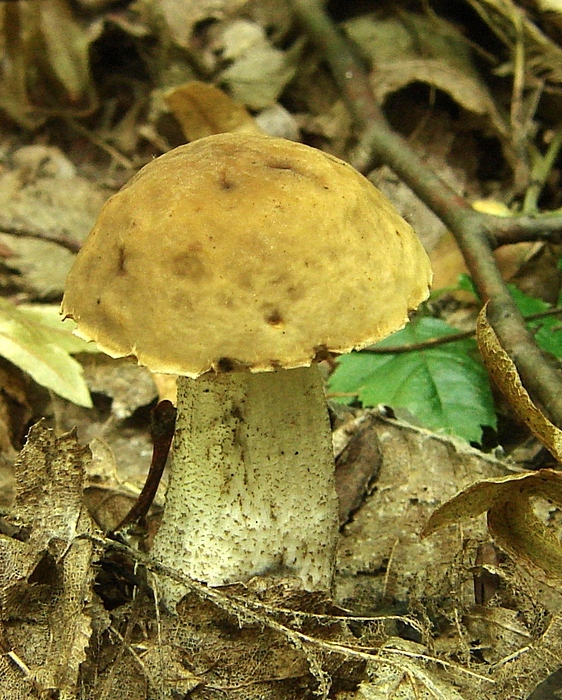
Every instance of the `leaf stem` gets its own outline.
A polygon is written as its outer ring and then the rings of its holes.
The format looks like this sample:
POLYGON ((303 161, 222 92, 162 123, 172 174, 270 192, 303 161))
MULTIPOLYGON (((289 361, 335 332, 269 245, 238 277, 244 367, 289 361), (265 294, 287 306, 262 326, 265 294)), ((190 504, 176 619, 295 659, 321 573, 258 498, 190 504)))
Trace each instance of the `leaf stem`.
MULTIPOLYGON (((360 353, 375 354, 398 354, 415 351, 421 351, 442 345, 467 339, 474 337, 476 333, 476 329, 473 329, 465 331, 461 331, 442 336, 433 337, 417 343, 408 343, 400 345, 390 346, 370 346, 359 351, 360 353)), ((562 314, 562 307, 557 307, 536 313, 524 316, 526 322, 538 320, 543 318, 562 314)))

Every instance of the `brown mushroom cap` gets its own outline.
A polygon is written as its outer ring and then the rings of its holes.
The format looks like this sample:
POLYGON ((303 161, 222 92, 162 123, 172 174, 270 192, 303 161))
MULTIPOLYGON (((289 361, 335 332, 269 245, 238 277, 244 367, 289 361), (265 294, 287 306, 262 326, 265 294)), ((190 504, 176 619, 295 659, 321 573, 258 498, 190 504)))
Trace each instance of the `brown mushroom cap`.
POLYGON ((252 135, 217 134, 180 147, 151 162, 107 202, 68 276, 61 313, 76 320, 80 334, 114 356, 132 356, 155 371, 195 377, 210 369, 227 370, 242 366, 255 371, 306 366, 324 349, 339 354, 376 342, 406 324, 410 312, 426 298, 431 277, 429 261, 415 233, 380 192, 348 164, 316 149, 281 139, 252 135))

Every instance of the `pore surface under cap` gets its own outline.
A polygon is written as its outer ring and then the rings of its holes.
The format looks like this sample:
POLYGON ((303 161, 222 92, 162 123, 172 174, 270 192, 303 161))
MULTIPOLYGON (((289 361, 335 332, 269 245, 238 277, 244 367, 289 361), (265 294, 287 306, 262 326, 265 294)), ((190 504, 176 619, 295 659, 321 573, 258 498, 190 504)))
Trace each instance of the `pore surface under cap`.
POLYGON ((408 313, 427 297, 431 274, 427 256, 410 226, 397 214, 388 200, 361 175, 340 159, 300 144, 270 137, 219 134, 179 147, 148 164, 119 192, 107 202, 68 276, 62 312, 76 320, 81 335, 96 342, 114 357, 132 355, 155 371, 197 376, 211 368, 228 369, 241 365, 257 371, 308 365, 323 348, 339 354, 375 342, 406 324, 408 313))

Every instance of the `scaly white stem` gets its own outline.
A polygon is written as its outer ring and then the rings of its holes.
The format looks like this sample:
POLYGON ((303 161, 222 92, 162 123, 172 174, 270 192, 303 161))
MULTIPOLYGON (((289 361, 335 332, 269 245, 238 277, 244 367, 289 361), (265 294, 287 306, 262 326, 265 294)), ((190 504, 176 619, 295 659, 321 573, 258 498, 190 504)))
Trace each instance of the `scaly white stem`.
MULTIPOLYGON (((245 580, 259 574, 283 574, 299 577, 308 590, 330 590, 332 581, 337 530, 337 502, 334 485, 334 464, 329 423, 322 381, 317 366, 253 374, 249 372, 209 373, 196 379, 178 377, 178 410, 171 471, 162 523, 154 542, 153 554, 163 563, 211 586, 245 580)), ((164 598, 170 608, 184 593, 178 585, 163 581, 164 598)))

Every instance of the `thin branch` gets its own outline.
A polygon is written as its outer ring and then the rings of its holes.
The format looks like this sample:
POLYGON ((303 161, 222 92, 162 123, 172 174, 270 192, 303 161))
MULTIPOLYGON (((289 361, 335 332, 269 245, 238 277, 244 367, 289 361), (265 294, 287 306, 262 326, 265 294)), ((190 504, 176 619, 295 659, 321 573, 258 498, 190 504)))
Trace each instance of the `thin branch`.
POLYGON ((499 247, 503 245, 529 241, 543 241, 555 244, 562 243, 562 212, 558 214, 540 214, 532 216, 496 217, 490 216, 483 222, 489 233, 493 247, 499 247))
POLYGON ((66 234, 57 234, 35 228, 25 225, 10 223, 0 220, 0 233, 6 234, 16 237, 25 237, 40 240, 58 245, 68 250, 72 253, 77 254, 80 249, 81 244, 66 234))
MULTIPOLYGON (((488 317, 502 345, 514 361, 525 385, 556 424, 562 425, 562 380, 557 365, 543 354, 526 328, 524 320, 510 294, 497 266, 492 252, 497 243, 494 238, 496 218, 473 210, 469 203, 429 168, 403 138, 390 128, 380 108, 375 104, 368 77, 342 34, 338 31, 318 0, 291 0, 293 7, 310 36, 323 53, 353 117, 360 137, 364 167, 368 164, 373 155, 389 166, 444 223, 454 235, 482 301, 490 301, 488 317)), ((524 223, 519 220, 519 226, 523 229, 524 223)))
POLYGON ((88 139, 96 146, 102 150, 123 167, 128 170, 132 170, 134 167, 134 162, 115 148, 105 141, 92 131, 88 129, 73 118, 68 117, 66 120, 70 127, 80 135, 88 139))

